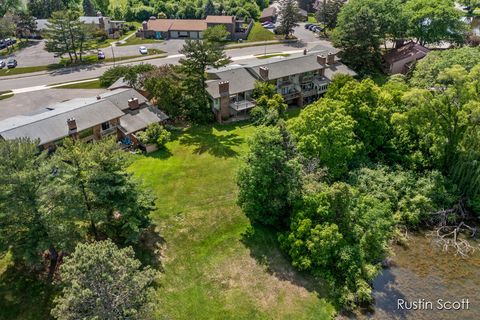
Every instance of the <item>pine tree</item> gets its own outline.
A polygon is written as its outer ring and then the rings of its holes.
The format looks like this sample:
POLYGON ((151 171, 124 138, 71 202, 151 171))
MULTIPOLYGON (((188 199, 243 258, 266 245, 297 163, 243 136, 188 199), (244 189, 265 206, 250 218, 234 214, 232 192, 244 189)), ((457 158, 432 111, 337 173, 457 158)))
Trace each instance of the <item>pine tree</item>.
POLYGON ((280 31, 287 39, 293 32, 295 27, 298 26, 298 22, 301 19, 299 11, 296 0, 282 0, 280 3, 280 8, 279 13, 280 19, 280 31))

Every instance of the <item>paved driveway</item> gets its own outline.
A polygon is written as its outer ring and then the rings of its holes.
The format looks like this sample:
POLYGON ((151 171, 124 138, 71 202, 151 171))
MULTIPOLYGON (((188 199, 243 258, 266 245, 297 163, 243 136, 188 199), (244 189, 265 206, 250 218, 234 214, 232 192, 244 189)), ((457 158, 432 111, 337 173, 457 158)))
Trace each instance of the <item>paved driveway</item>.
POLYGON ((16 59, 19 67, 36 66, 46 65, 59 62, 60 60, 59 58, 55 58, 53 54, 48 52, 44 50, 45 44, 45 40, 39 40, 35 41, 30 41, 28 46, 25 48, 8 55, 1 57, 3 59, 7 58, 12 57, 16 59))
POLYGON ((75 98, 95 96, 98 94, 107 91, 104 89, 51 89, 46 90, 17 94, 10 98, 0 101, 0 120, 14 116, 28 114, 56 103, 75 98))

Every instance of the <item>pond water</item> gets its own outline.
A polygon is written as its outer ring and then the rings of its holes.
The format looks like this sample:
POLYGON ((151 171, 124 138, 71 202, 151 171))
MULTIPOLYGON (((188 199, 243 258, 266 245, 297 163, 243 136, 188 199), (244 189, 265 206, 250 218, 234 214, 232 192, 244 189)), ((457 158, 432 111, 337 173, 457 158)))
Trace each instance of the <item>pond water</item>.
POLYGON ((461 320, 480 319, 480 255, 478 251, 468 258, 463 259, 452 254, 444 252, 432 243, 432 240, 424 235, 415 235, 410 237, 408 248, 394 247, 393 265, 374 280, 375 313, 367 318, 384 320, 391 319, 438 320, 461 320), (432 301, 433 310, 403 310, 397 306, 398 298, 409 302, 424 299, 424 301, 432 301), (464 303, 465 310, 437 310, 437 299, 456 301, 463 299, 469 299, 468 311, 464 303))

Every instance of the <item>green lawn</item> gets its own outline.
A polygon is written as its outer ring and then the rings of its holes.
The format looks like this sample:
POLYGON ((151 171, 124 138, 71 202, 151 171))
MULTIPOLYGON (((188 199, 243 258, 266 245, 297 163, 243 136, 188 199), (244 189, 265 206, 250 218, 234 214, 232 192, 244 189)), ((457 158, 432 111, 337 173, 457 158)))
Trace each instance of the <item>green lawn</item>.
POLYGON ((136 175, 144 180, 157 196, 157 211, 152 215, 160 235, 165 241, 162 252, 162 263, 165 271, 157 292, 158 301, 156 311, 156 319, 329 319, 334 310, 332 306, 319 297, 321 289, 315 286, 316 282, 294 271, 279 250, 275 234, 265 229, 257 229, 249 233, 250 223, 235 203, 237 191, 234 179, 241 157, 246 151, 246 140, 255 129, 249 124, 233 124, 225 126, 208 126, 189 129, 167 145, 167 149, 148 156, 139 156, 131 168, 136 175))
MULTIPOLYGON (((136 155, 130 170, 148 186, 157 197, 157 210, 151 214, 156 231, 145 238, 150 247, 158 249, 156 257, 160 260, 163 271, 156 289, 154 319, 179 319, 183 320, 220 319, 331 319, 335 309, 323 298, 324 292, 316 280, 295 271, 279 249, 274 232, 261 228, 251 228, 249 221, 236 204, 237 188, 235 182, 235 173, 246 150, 246 141, 255 128, 247 123, 194 127, 175 134, 173 140, 167 144, 166 149, 149 155, 136 155)), ((26 276, 20 277, 11 267, 5 272, 0 259, 0 319, 47 319, 50 299, 41 300, 46 295, 52 295, 45 288, 26 276)), ((156 259, 146 250, 136 250, 143 262, 153 263, 156 259)), ((299 109, 294 109, 289 113, 296 115, 299 109)))
POLYGON ((117 44, 117 46, 140 45, 145 44, 159 44, 163 42, 163 40, 149 39, 139 38, 134 35, 126 40, 126 42, 122 44, 117 44))
POLYGON ((307 22, 310 23, 317 23, 317 18, 316 20, 315 14, 311 13, 308 14, 308 18, 307 22))
POLYGON ((262 55, 256 55, 256 58, 259 59, 266 59, 268 58, 281 56, 282 57, 286 57, 290 56, 290 54, 274 53, 270 53, 272 54, 262 55))
POLYGON ((277 38, 274 33, 263 27, 259 22, 255 22, 254 26, 252 28, 249 33, 247 38, 247 42, 264 41, 272 40, 276 40, 277 38))
POLYGON ((73 84, 68 84, 59 86, 55 86, 55 89, 100 89, 103 87, 100 85, 100 81, 97 79, 91 81, 73 84))

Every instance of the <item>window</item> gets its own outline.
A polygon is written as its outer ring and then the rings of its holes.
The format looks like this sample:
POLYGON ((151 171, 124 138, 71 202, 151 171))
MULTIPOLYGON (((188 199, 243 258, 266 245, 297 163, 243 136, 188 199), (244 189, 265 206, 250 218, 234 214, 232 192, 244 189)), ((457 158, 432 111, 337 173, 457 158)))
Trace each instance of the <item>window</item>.
POLYGON ((110 127, 110 122, 108 121, 101 124, 102 131, 108 130, 110 127))

